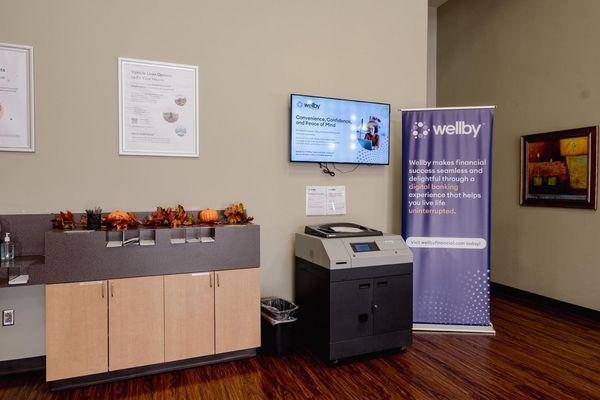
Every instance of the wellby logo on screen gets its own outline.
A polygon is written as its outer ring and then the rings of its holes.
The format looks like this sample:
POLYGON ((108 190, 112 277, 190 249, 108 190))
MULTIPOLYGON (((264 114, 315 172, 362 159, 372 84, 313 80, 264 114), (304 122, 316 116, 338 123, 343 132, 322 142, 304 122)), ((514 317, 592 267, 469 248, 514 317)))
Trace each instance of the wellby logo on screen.
POLYGON ((320 104, 315 103, 311 101, 308 101, 304 103, 302 101, 298 101, 297 103, 297 107, 300 108, 304 107, 307 108, 318 109, 320 108, 320 104))
POLYGON ((453 124, 439 125, 433 125, 430 127, 422 122, 415 122, 413 127, 412 134, 415 139, 420 139, 426 137, 433 132, 434 135, 472 135, 475 140, 481 131, 482 124, 468 124, 464 121, 458 121, 453 124))

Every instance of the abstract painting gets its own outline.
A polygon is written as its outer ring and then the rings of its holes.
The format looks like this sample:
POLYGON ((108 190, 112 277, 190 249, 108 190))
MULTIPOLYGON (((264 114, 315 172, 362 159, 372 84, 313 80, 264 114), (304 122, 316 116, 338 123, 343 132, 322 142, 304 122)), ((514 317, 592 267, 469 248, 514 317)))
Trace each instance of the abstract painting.
POLYGON ((575 129, 521 136, 521 195, 520 204, 526 206, 571 207, 596 209, 597 165, 597 127, 587 127, 575 129))

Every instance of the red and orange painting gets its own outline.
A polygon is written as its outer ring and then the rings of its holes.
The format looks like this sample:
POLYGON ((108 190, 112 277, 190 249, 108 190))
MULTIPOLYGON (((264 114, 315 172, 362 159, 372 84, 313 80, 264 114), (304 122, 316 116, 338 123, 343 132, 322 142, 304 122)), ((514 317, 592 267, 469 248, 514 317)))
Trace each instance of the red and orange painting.
POLYGON ((521 140, 521 205, 528 205, 591 208, 596 208, 596 176, 597 154, 596 126, 576 129, 523 136, 521 140))

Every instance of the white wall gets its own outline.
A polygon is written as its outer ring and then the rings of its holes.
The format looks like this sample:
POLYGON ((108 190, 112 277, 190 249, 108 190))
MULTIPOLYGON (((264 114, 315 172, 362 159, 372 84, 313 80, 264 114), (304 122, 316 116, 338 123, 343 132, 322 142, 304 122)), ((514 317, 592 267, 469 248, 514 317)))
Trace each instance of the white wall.
POLYGON ((133 0, 123 1, 21 0, 3 2, 0 14, 0 42, 32 45, 35 49, 36 93, 36 154, 0 153, 3 188, 0 213, 42 213, 68 209, 78 211, 95 206, 111 209, 149 210, 159 205, 183 204, 187 208, 224 207, 232 201, 243 201, 262 229, 262 295, 292 296, 293 234, 304 226, 334 219, 353 221, 389 231, 400 230, 400 117, 397 108, 424 106, 426 99, 427 3, 420 0, 381 0, 375 9, 360 0, 335 0, 294 2, 270 0, 253 1, 133 0), (157 158, 117 156, 117 56, 199 65, 200 159, 157 158), (360 167, 355 173, 324 176, 315 165, 289 164, 289 94, 293 92, 392 103, 393 138, 391 166, 360 167), (347 185, 349 215, 335 218, 308 218, 304 216, 304 186, 323 184, 347 185))

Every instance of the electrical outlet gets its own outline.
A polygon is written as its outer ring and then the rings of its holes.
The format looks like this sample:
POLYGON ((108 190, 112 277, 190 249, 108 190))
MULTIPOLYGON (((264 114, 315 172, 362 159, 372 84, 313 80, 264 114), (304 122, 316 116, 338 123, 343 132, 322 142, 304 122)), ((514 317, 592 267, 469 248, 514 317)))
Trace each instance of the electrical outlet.
POLYGON ((8 310, 3 310, 2 313, 2 326, 13 326, 14 324, 14 310, 10 309, 8 310))

